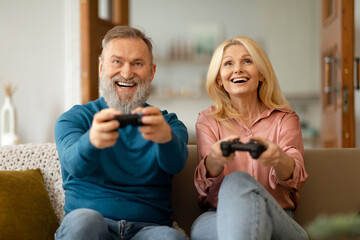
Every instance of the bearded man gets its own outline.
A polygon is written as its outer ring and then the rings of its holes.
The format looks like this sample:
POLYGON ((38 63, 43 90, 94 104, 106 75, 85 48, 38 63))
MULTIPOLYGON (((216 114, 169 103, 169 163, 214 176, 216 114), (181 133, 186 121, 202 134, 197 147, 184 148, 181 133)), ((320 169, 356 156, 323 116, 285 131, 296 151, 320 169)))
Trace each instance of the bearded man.
POLYGON ((55 239, 131 239, 135 240, 150 239, 186 239, 184 235, 172 227, 171 184, 173 176, 183 169, 188 155, 187 144, 188 138, 187 129, 174 113, 168 113, 146 103, 151 91, 151 85, 157 66, 153 63, 152 44, 146 35, 137 29, 126 26, 116 26, 107 33, 102 42, 103 49, 99 60, 100 98, 83 105, 77 105, 61 115, 55 124, 55 138, 60 161, 65 195, 65 216, 55 235, 55 239), (129 114, 141 114, 141 126, 128 125, 123 127, 114 117, 129 114))

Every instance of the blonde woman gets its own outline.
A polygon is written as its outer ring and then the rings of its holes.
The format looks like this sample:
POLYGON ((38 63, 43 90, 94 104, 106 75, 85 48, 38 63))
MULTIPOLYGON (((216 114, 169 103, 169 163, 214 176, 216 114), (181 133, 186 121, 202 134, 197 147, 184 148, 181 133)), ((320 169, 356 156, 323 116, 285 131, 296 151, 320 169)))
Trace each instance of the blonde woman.
POLYGON ((307 174, 304 167, 302 135, 298 116, 290 107, 281 90, 271 63, 263 49, 254 41, 246 37, 239 37, 223 42, 216 50, 212 58, 208 71, 206 88, 215 105, 199 113, 196 127, 199 162, 195 172, 195 185, 199 193, 200 204, 208 210, 197 218, 192 227, 191 240, 204 239, 243 239, 247 240, 252 239, 309 239, 303 228, 293 220, 293 215, 298 197, 297 192, 307 179, 307 174), (236 151, 227 157, 223 155, 220 145, 224 141, 232 142, 236 139, 245 144, 252 140, 265 146, 266 150, 255 160, 247 151, 236 151))

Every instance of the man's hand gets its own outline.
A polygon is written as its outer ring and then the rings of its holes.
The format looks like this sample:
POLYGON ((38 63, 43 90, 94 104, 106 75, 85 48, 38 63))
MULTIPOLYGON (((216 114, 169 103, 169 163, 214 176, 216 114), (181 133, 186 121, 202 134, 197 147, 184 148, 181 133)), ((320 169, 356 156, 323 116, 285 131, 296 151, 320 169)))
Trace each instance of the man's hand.
POLYGON ((113 108, 108 108, 101 111, 95 114, 93 120, 89 135, 90 141, 95 148, 103 149, 115 145, 116 141, 119 136, 119 132, 115 130, 117 130, 119 126, 119 122, 115 120, 111 121, 110 120, 114 119, 115 115, 121 115, 121 112, 113 108))
POLYGON ((161 143, 166 143, 170 141, 171 141, 172 137, 171 128, 167 122, 165 120, 161 112, 158 108, 149 106, 149 107, 142 108, 138 108, 131 112, 134 113, 140 112, 143 114, 142 118, 142 122, 144 126, 139 127, 139 131, 141 132, 144 139, 154 141, 152 142, 161 143))

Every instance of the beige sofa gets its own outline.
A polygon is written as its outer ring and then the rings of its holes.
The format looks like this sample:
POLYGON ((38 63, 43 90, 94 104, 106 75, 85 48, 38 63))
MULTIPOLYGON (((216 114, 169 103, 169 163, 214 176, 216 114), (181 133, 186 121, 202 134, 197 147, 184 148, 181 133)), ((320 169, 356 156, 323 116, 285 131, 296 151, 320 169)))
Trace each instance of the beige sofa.
MULTIPOLYGON (((298 208, 295 213, 297 221, 304 226, 318 216, 322 214, 327 214, 346 213, 360 210, 360 148, 356 149, 305 149, 305 161, 306 167, 309 177, 307 182, 300 192, 301 198, 298 208)), ((64 215, 62 208, 64 201, 64 195, 61 186, 61 181, 60 166, 54 142, 45 144, 26 144, 0 147, 0 170, 20 170, 40 168, 44 177, 45 186, 50 198, 51 203, 60 222, 64 215)), ((182 228, 189 234, 191 225, 194 220, 201 212, 197 204, 197 193, 193 183, 193 176, 197 161, 197 150, 195 145, 189 145, 189 157, 184 170, 174 178, 173 198, 174 218, 180 227, 182 228)))
MULTIPOLYGON (((300 201, 297 209, 295 215, 296 220, 303 226, 315 219, 318 216, 323 214, 330 215, 341 213, 348 213, 356 211, 360 211, 360 148, 354 149, 305 149, 305 163, 309 178, 303 187, 300 191, 300 201)), ((193 183, 193 175, 197 162, 197 150, 195 145, 189 145, 190 155, 184 170, 174 178, 173 201, 174 213, 174 217, 180 226, 188 233, 189 233, 193 220, 199 215, 201 211, 196 203, 197 193, 193 183)))

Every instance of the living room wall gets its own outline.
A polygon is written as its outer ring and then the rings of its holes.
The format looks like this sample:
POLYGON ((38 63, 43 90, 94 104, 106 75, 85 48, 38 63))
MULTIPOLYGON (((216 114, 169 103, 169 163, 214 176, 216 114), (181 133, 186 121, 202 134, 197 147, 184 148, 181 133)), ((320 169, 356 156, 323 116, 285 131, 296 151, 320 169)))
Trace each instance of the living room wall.
MULTIPOLYGON (((76 52, 69 49, 68 42, 76 44, 78 35, 69 39, 67 33, 69 25, 67 21, 72 17, 79 16, 68 11, 68 4, 74 4, 75 0, 18 0, 14 1, 0 1, 0 51, 1 55, 0 62, 0 107, 4 102, 5 94, 2 87, 11 82, 16 88, 12 99, 16 109, 17 123, 17 133, 22 143, 35 143, 54 142, 53 130, 56 119, 62 112, 74 104, 79 103, 80 82, 72 80, 77 78, 79 74, 68 69, 69 64, 76 69, 79 64, 76 60, 76 52), (75 54, 74 58, 68 54, 75 54)), ((357 128, 357 146, 360 147, 360 106, 359 102, 360 96, 358 90, 355 100, 357 128)), ((137 26, 144 25, 147 31, 155 37, 154 41, 161 46, 162 40, 157 38, 158 31, 141 23, 142 17, 133 23, 137 26)), ((356 36, 359 40, 359 31, 360 3, 356 0, 355 4, 356 22, 356 36)), ((359 41, 356 39, 356 53, 359 57, 359 41)), ((253 5, 262 1, 252 1, 253 5)), ((70 28, 77 28, 75 24, 70 28)))
POLYGON ((16 110, 17 124, 17 133, 22 143, 41 143, 54 141, 54 125, 57 117, 64 109, 64 99, 65 55, 64 18, 65 14, 64 7, 64 1, 54 0, 18 0, 14 1, 0 1, 0 51, 1 55, 0 62, 0 107, 4 102, 4 85, 11 83, 16 89, 12 98, 16 110))

